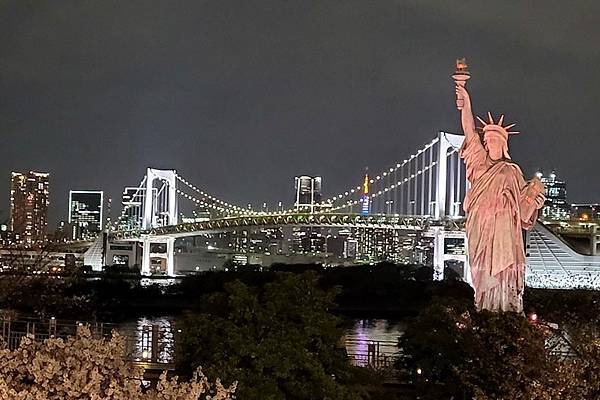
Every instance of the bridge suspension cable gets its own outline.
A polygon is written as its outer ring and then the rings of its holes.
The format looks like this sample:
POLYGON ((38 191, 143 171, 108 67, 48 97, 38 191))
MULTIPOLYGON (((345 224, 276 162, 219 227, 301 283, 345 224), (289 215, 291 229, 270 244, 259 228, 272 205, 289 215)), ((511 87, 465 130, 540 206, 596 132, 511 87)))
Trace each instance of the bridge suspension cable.
MULTIPOLYGON (((414 180, 420 175, 432 169, 438 164, 434 160, 431 164, 424 167, 416 172, 416 174, 413 174, 409 177, 407 177, 402 180, 395 183, 389 184, 385 187, 376 191, 368 197, 370 200, 377 199, 393 190, 397 190, 402 185, 407 183, 412 180, 414 180)), ((362 198, 355 200, 350 200, 345 203, 335 207, 328 209, 330 212, 337 211, 363 202, 365 200, 362 198)), ((372 179, 370 182, 374 183, 377 181, 372 179)), ((421 187, 424 189, 424 186, 421 187)))
MULTIPOLYGON (((389 168, 376 175, 370 179, 369 184, 375 184, 380 181, 384 178, 390 176, 400 170, 416 158, 421 154, 436 144, 440 139, 436 137, 429 143, 424 147, 417 152, 406 159, 401 163, 397 163, 396 165, 389 168)), ((337 195, 333 196, 326 200, 321 203, 322 205, 331 204, 338 202, 344 198, 351 197, 356 194, 361 194, 362 185, 358 185, 354 188, 351 188, 337 195)))
POLYGON ((388 214, 421 215, 440 216, 445 214, 448 209, 451 216, 459 216, 461 211, 462 197, 466 192, 468 183, 465 178, 464 169, 458 153, 464 136, 440 132, 436 138, 401 163, 369 179, 370 188, 368 197, 364 195, 361 187, 344 192, 329 199, 322 203, 328 206, 321 209, 325 212, 333 212, 344 210, 351 212, 363 211, 366 207, 371 213, 388 214), (365 200, 369 202, 368 208, 364 204, 365 200))
MULTIPOLYGON (((363 213, 431 216, 437 218, 460 215, 462 197, 466 192, 468 185, 458 153, 464 136, 440 132, 435 138, 405 160, 372 177, 365 183, 368 190, 365 194, 362 185, 358 185, 312 206, 310 212, 327 213, 342 211, 349 213, 363 213), (353 209, 359 205, 359 209, 353 209)), ((178 216, 177 197, 184 198, 196 204, 229 216, 302 213, 309 211, 295 208, 273 212, 255 211, 222 200, 196 186, 173 170, 160 170, 148 168, 147 172, 137 188, 126 188, 124 195, 124 205, 121 221, 130 228, 139 229, 139 224, 144 229, 151 227, 177 224, 178 216), (162 182, 158 188, 153 185, 156 180, 162 182), (129 204, 125 199, 125 193, 129 198, 129 204)))
POLYGON ((178 194, 182 195, 186 198, 193 201, 197 204, 201 204, 221 212, 226 212, 237 215, 240 214, 257 214, 259 213, 221 200, 197 187, 178 174, 176 174, 176 179, 201 196, 201 199, 189 195, 178 189, 178 194), (206 201, 207 199, 211 201, 206 201))

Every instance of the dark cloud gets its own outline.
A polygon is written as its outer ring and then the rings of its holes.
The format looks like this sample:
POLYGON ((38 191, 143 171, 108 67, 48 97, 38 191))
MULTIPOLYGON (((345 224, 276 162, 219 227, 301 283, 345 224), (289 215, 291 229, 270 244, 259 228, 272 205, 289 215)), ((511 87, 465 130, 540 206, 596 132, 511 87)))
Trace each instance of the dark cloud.
POLYGON ((0 196, 8 200, 9 171, 35 169, 52 172, 52 221, 65 218, 68 189, 101 188, 118 200, 122 186, 138 184, 147 166, 175 168, 193 182, 233 203, 290 201, 294 174, 311 173, 323 175, 325 192, 334 193, 358 183, 365 165, 376 171, 396 163, 434 136, 437 130, 457 131, 458 121, 449 74, 456 56, 467 56, 474 74, 470 84, 477 112, 505 112, 524 134, 511 140, 511 153, 529 174, 537 168, 555 168, 567 181, 571 201, 599 200, 600 188, 593 176, 600 141, 596 117, 599 101, 600 27, 593 18, 600 13, 600 3, 544 1, 455 2, 438 0, 314 1, 130 1, 0 0, 0 144, 4 152, 0 162, 6 184, 0 186, 0 196))

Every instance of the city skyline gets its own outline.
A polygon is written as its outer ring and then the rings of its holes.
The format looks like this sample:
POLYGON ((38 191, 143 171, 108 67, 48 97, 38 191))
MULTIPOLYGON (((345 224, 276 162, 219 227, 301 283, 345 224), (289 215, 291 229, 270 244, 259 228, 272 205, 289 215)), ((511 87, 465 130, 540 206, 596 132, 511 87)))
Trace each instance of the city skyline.
MULTIPOLYGON (((139 189, 136 187, 125 187, 121 194, 121 202, 117 201, 119 209, 107 209, 108 205, 101 200, 102 206, 99 210, 101 226, 105 223, 106 218, 110 218, 115 223, 119 226, 119 218, 123 216, 128 209, 126 197, 137 191, 141 192, 140 196, 143 196, 144 189, 139 189), (110 211, 114 215, 103 215, 110 211)), ((53 230, 60 227, 64 223, 71 223, 72 213, 71 197, 75 193, 97 193, 101 195, 100 199, 104 199, 104 190, 93 190, 69 189, 66 196, 67 201, 65 211, 58 214, 57 220, 48 222, 48 229, 53 230)), ((288 199, 287 202, 277 202, 277 204, 267 204, 266 209, 264 201, 262 204, 253 204, 252 211, 263 211, 268 210, 273 211, 296 208, 296 201, 288 199)), ((327 196, 334 193, 327 193, 321 198, 320 187, 321 189, 320 176, 313 179, 319 179, 319 194, 318 199, 323 199, 313 203, 316 205, 321 201, 325 202, 327 196)), ((579 203, 567 197, 567 205, 579 203)), ((368 179, 368 173, 363 178, 363 186, 367 185, 368 179)), ((12 171, 9 186, 11 186, 16 172, 12 171)), ((52 203, 48 203, 48 214, 52 214, 52 203)), ((541 177, 541 173, 539 169, 534 175, 541 177)), ((297 190, 297 181, 299 177, 295 177, 296 182, 294 192, 297 190)), ((42 172, 47 177, 51 175, 49 172, 42 172)), ((59 208, 63 208, 63 203, 59 201, 59 208)), ((552 169, 552 175, 556 175, 556 170, 552 169)), ((368 214, 368 211, 362 210, 362 214, 368 214)), ((240 204, 240 208, 245 208, 245 204, 240 204)), ((10 212, 7 221, 10 225, 10 212)), ((299 178, 309 178, 311 177, 303 176, 299 178)), ((546 180, 542 179, 543 183, 547 184, 546 180)), ((182 210, 181 215, 187 215, 182 210)), ((106 200, 112 202, 111 197, 106 200)), ((41 173, 31 171, 36 174, 41 173)), ((190 208, 188 212, 193 211, 190 208)))
MULTIPOLYGON (((324 177, 324 196, 360 184, 365 166, 379 172, 441 131, 459 131, 450 75, 455 57, 467 56, 473 76, 469 84, 483 115, 489 110, 517 123, 522 134, 511 139, 511 154, 531 177, 538 168, 554 169, 568 182, 570 202, 593 202, 600 198, 600 188, 585 178, 595 165, 595 149, 600 143, 594 116, 598 103, 594 95, 600 83, 594 67, 600 59, 592 44, 600 37, 600 28, 584 16, 596 14, 598 6, 593 3, 563 10, 557 3, 546 3, 543 12, 531 4, 494 4, 494 14, 485 2, 462 7, 434 1, 399 4, 389 1, 340 9, 320 2, 296 6, 267 1, 250 10, 242 3, 213 5, 189 1, 166 7, 167 2, 153 1, 142 7, 114 2, 88 2, 69 7, 34 7, 12 0, 0 17, 4 45, 0 53, 0 123, 5 154, 0 167, 7 178, 12 170, 39 170, 51 172, 50 226, 67 217, 63 199, 71 188, 92 187, 104 190, 107 198, 119 199, 124 186, 136 186, 146 167, 174 168, 221 198, 235 204, 289 201, 289 180, 298 173, 324 177)), ((0 185, 0 208, 8 215, 8 185, 0 185)))
POLYGON ((0 0, 0 148, 0 257, 0 398, 149 400, 159 398, 263 400, 267 398, 365 400, 498 398, 588 399, 597 398, 600 386, 593 378, 600 355, 600 211, 600 186, 594 177, 600 140, 596 115, 600 100, 599 2, 550 0, 529 2, 433 0, 258 1, 136 0, 36 1, 0 0))

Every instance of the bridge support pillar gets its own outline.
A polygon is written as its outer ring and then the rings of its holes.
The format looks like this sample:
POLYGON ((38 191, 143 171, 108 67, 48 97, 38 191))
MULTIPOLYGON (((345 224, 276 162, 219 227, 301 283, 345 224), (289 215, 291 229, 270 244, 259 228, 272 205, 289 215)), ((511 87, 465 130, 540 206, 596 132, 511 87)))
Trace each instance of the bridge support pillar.
POLYGON ((425 232, 425 236, 433 239, 434 250, 433 253, 433 280, 443 280, 445 277, 444 271, 446 266, 446 262, 449 262, 452 269, 461 276, 464 281, 472 285, 471 273, 468 258, 468 242, 464 231, 450 229, 446 229, 442 226, 432 226, 429 231, 425 232), (462 270, 457 270, 458 263, 462 263, 462 270))
POLYGON ((460 190, 461 185, 460 162, 452 157, 449 162, 448 158, 450 149, 460 149, 464 140, 464 136, 443 132, 439 132, 438 137, 438 144, 436 176, 435 175, 436 187, 435 209, 433 215, 437 219, 442 219, 448 215, 446 208, 448 198, 447 195, 448 183, 450 186, 450 197, 449 201, 450 211, 450 215, 454 217, 460 215, 460 204, 458 201, 461 195, 460 190), (447 182, 448 172, 450 172, 450 182, 447 182))
POLYGON ((168 215, 167 225, 177 225, 178 221, 178 213, 176 191, 177 176, 175 170, 161 170, 147 167, 145 188, 143 204, 143 209, 142 228, 146 230, 156 226, 155 216, 158 212, 162 212, 168 215), (166 183, 168 193, 167 198, 159 202, 158 194, 154 188, 154 180, 160 180, 166 183))
POLYGON ((144 275, 150 275, 150 250, 151 244, 150 240, 146 238, 147 239, 143 239, 142 244, 143 248, 142 249, 142 257, 141 274, 144 275))
POLYGON ((439 132, 438 152, 437 156, 436 183, 436 200, 434 214, 435 219, 440 219, 446 217, 446 199, 447 181, 446 183, 447 175, 447 156, 448 150, 451 146, 447 140, 445 140, 445 135, 443 132, 439 132))
POLYGON ((434 248, 433 263, 433 280, 444 280, 445 252, 445 230, 441 227, 432 227, 433 235, 434 248))
POLYGON ((592 226, 591 228, 590 241, 590 255, 592 256, 596 256, 598 252, 598 241, 599 243, 598 236, 598 231, 597 226, 592 226))
POLYGON ((174 248, 175 238, 169 237, 166 242, 167 246, 167 261, 166 259, 167 267, 167 275, 169 276, 173 276, 174 274, 174 248))
POLYGON ((463 275, 465 282, 466 282, 471 286, 473 286, 473 284, 470 266, 468 252, 469 247, 468 246, 468 239, 465 234, 464 244, 465 256, 463 275))
POLYGON ((142 238, 142 262, 141 275, 152 275, 151 268, 151 258, 154 257, 165 259, 166 263, 166 273, 169 277, 174 275, 174 258, 175 252, 174 250, 175 238, 169 237, 159 239, 142 238), (159 243, 166 244, 166 253, 162 252, 158 253, 151 253, 151 247, 152 243, 159 243))

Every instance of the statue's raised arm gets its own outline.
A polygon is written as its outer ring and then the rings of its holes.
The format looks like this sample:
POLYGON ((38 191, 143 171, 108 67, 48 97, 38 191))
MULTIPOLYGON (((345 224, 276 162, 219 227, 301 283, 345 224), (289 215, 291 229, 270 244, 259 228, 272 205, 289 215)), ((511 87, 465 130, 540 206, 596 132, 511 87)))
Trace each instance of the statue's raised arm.
POLYGON ((467 175, 467 179, 472 183, 485 172, 487 168, 486 161, 487 153, 479 136, 476 130, 470 95, 465 86, 467 75, 461 74, 455 74, 453 77, 455 81, 456 103, 457 107, 461 113, 461 122, 465 138, 460 153, 465 163, 467 175))
POLYGON ((464 135, 466 136, 466 140, 472 139, 476 137, 478 138, 478 135, 475 129, 475 125, 470 96, 465 86, 458 84, 457 83, 456 88, 457 102, 457 106, 461 114, 461 119, 464 135))
POLYGON ((466 141, 469 142, 476 138, 478 139, 478 135, 475 129, 475 125, 470 96, 466 88, 466 84, 470 77, 470 73, 465 58, 460 58, 456 60, 456 69, 452 77, 455 83, 456 99, 456 105, 459 111, 461 111, 461 121, 466 141))

